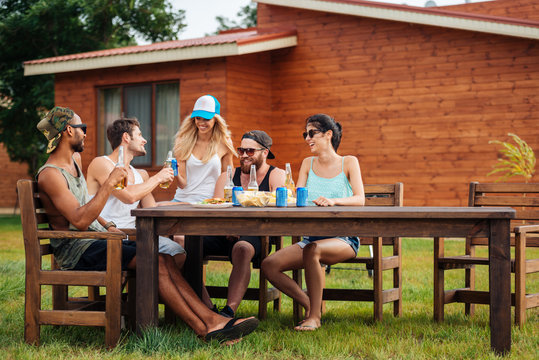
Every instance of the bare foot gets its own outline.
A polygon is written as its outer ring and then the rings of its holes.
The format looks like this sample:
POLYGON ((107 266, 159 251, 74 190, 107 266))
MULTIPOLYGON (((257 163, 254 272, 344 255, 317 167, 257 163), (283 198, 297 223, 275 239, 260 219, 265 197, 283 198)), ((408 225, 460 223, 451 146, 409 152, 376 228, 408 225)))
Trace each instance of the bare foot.
POLYGON ((298 326, 294 327, 294 330, 299 331, 313 331, 319 328, 320 326, 320 321, 316 319, 305 319, 305 320, 299 323, 298 326))

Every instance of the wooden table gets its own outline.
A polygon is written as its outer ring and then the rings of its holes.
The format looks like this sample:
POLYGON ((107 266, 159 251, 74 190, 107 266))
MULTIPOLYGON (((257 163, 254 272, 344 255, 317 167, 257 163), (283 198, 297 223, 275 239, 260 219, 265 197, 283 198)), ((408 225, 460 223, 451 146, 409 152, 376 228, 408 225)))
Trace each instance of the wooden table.
POLYGON ((489 238, 489 262, 491 348, 499 353, 509 352, 511 346, 510 281, 510 219, 515 217, 515 211, 510 208, 430 207, 355 207, 342 206, 327 208, 320 207, 288 208, 243 208, 239 207, 219 209, 207 208, 197 208, 191 205, 175 205, 161 207, 132 210, 132 215, 136 216, 137 240, 137 300, 136 321, 138 331, 147 326, 156 326, 158 319, 158 297, 157 293, 158 279, 158 247, 157 234, 186 234, 185 246, 188 255, 185 265, 187 279, 199 295, 202 287, 202 243, 199 235, 299 235, 379 237, 450 237, 481 236, 489 238))

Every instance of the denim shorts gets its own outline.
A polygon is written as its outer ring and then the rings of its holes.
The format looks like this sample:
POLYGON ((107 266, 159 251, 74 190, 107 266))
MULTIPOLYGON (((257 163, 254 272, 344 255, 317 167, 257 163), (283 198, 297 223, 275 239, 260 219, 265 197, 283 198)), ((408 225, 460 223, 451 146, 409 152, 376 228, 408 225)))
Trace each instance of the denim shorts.
POLYGON ((324 239, 335 238, 343 241, 349 245, 351 246, 355 253, 357 255, 359 248, 360 242, 359 238, 354 236, 348 237, 337 236, 333 237, 325 236, 303 236, 303 240, 297 243, 302 248, 303 248, 310 243, 315 241, 324 239))

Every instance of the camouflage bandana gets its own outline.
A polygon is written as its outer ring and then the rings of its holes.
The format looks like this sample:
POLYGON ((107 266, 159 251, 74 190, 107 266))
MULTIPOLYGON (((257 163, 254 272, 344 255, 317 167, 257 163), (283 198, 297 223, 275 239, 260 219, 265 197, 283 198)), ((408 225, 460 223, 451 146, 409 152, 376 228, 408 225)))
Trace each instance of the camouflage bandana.
POLYGON ((51 153, 57 146, 60 140, 62 133, 65 129, 69 121, 74 118, 74 113, 71 109, 62 107, 56 106, 37 124, 37 129, 42 132, 49 142, 47 148, 47 153, 51 153))

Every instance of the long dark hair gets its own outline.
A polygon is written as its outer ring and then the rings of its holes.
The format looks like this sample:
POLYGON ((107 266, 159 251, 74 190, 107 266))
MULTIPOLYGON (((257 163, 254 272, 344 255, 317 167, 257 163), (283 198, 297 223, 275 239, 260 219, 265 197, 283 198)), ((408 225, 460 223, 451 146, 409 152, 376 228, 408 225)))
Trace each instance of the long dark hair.
POLYGON ((336 152, 341 142, 342 132, 342 127, 340 123, 336 122, 333 118, 328 115, 324 114, 316 114, 311 116, 306 119, 306 125, 311 124, 319 130, 320 130, 324 133, 328 131, 328 130, 332 130, 332 134, 331 143, 336 152))

